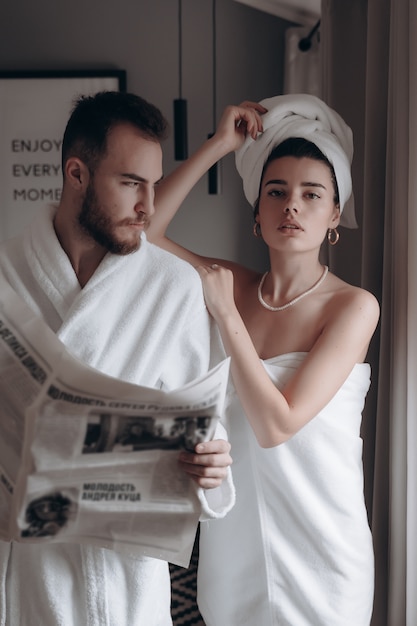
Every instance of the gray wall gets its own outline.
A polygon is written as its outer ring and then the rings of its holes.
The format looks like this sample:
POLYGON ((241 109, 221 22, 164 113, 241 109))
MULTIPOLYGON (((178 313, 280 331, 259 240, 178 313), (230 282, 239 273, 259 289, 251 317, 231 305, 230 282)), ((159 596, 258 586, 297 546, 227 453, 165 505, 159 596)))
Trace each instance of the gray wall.
MULTIPOLYGON (((178 97, 178 4, 176 0, 73 0, 66 2, 59 0, 16 0, 2 3, 0 10, 0 70, 72 70, 114 68, 127 70, 127 87, 160 107, 172 126, 173 122, 173 100, 178 97)), ((259 100, 282 92, 283 78, 284 34, 290 23, 232 0, 217 0, 217 120, 226 105, 248 99, 259 100)), ((207 178, 202 179, 190 195, 170 231, 171 236, 185 245, 203 253, 233 259, 262 270, 267 262, 263 245, 252 237, 252 215, 241 189, 241 182, 234 168, 234 155, 230 155, 221 162, 222 194, 214 197, 207 194, 207 178)), ((212 90, 212 0, 182 0, 183 30, 183 97, 188 100, 189 151, 193 152, 213 129, 212 90)), ((164 145, 164 169, 167 174, 175 166, 172 133, 164 145)))

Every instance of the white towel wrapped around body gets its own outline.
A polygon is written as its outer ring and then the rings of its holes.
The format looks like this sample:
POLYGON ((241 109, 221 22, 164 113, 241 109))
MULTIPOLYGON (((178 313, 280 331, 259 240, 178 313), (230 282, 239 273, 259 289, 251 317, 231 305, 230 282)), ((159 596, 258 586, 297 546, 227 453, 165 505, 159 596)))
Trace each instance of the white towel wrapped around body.
MULTIPOLYGON (((201 527, 198 591, 199 606, 206 626, 369 626, 373 603, 374 570, 372 541, 363 495, 362 440, 360 436, 361 414, 370 382, 370 364, 361 363, 354 366, 352 372, 332 400, 304 427, 285 443, 271 448, 261 448, 245 416, 237 395, 233 394, 228 411, 228 430, 234 458, 233 472, 237 493, 236 506, 225 519, 201 527)), ((262 362, 272 381, 281 390, 304 360, 306 353, 299 352, 281 355, 262 362)))
POLYGON ((263 132, 254 141, 249 135, 240 149, 236 151, 236 167, 243 180, 244 193, 252 207, 258 198, 261 177, 264 164, 272 150, 286 139, 293 137, 301 137, 314 143, 328 159, 334 168, 339 192, 341 216, 341 225, 350 228, 357 228, 355 214, 351 175, 351 164, 353 156, 353 144, 352 131, 337 112, 332 109, 316 96, 305 94, 290 94, 264 99, 260 103, 269 111, 262 116, 263 132))

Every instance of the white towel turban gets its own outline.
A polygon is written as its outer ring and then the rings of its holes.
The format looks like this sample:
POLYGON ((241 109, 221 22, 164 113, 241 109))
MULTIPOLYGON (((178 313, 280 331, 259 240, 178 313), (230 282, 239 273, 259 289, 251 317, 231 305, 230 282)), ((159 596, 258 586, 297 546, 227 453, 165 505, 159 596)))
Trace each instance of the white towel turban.
POLYGON ((244 195, 253 207, 259 195, 259 187, 264 164, 272 150, 287 138, 294 137, 302 137, 314 143, 328 159, 334 168, 339 193, 341 216, 340 225, 350 228, 357 228, 352 190, 351 165, 353 154, 353 146, 352 131, 338 114, 317 97, 306 94, 289 94, 265 99, 260 102, 269 111, 262 116, 264 132, 254 141, 249 135, 241 148, 236 151, 236 167, 243 180, 244 195))

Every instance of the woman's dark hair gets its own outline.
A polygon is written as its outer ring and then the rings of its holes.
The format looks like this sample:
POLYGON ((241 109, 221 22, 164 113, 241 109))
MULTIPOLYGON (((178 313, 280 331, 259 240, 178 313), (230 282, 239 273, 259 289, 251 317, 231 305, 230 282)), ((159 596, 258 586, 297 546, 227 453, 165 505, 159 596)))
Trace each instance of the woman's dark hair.
POLYGON ((64 172, 65 163, 70 156, 76 156, 82 160, 92 172, 106 152, 107 144, 107 137, 112 128, 119 124, 128 123, 136 127, 145 138, 154 141, 160 141, 166 138, 168 125, 158 108, 136 95, 124 92, 108 91, 98 93, 92 96, 82 96, 76 101, 64 133, 62 147, 62 168, 64 172))
POLYGON ((297 158, 308 158, 325 163, 329 169, 334 189, 334 202, 336 206, 340 204, 338 188, 334 168, 328 159, 314 143, 303 138, 296 137, 292 137, 285 140, 273 149, 265 162, 263 168, 260 181, 258 198, 254 206, 254 218, 259 212, 259 198, 261 186, 265 171, 270 163, 280 158, 291 156, 297 158))

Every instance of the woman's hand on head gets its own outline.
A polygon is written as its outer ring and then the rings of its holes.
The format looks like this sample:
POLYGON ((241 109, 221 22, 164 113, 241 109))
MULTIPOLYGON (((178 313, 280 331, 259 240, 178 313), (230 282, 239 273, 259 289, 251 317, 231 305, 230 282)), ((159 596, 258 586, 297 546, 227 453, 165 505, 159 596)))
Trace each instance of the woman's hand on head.
POLYGON ((237 150, 241 146, 249 134, 255 140, 259 133, 263 132, 262 120, 261 116, 268 111, 258 103, 249 101, 245 101, 238 106, 232 105, 228 106, 224 111, 217 127, 215 138, 222 141, 227 147, 229 152, 237 150))

